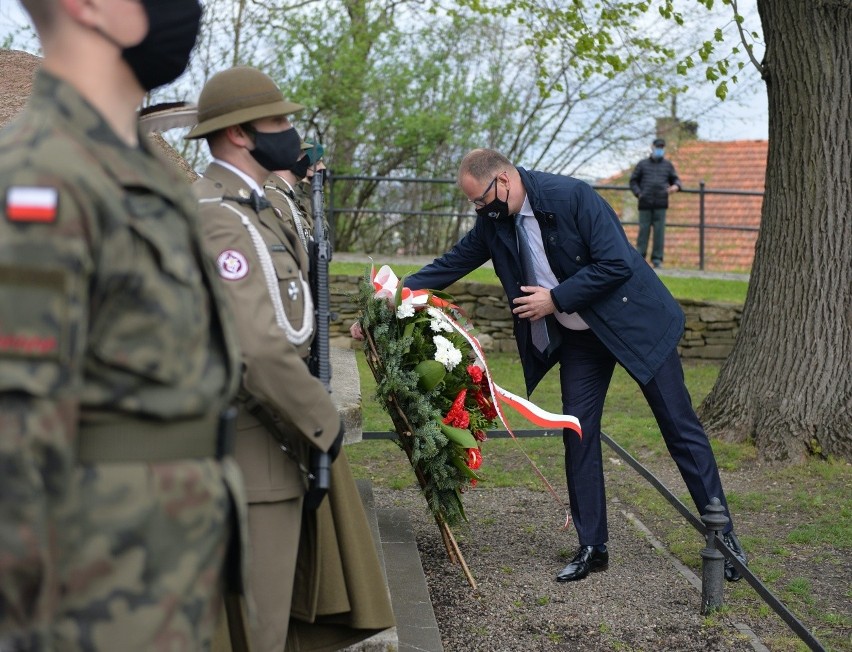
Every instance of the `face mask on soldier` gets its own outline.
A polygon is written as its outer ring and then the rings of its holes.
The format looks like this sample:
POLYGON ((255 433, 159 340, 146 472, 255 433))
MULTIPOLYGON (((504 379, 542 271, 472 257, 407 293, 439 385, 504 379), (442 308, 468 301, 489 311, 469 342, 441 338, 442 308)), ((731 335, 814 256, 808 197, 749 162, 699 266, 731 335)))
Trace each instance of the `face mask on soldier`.
POLYGON ((197 0, 141 0, 147 14, 149 26, 148 33, 138 45, 123 50, 122 55, 143 88, 148 91, 171 82, 183 73, 186 68, 197 37, 202 11, 197 0))
POLYGON ((300 159, 295 162, 289 169, 299 181, 300 180, 306 177, 311 164, 308 155, 303 155, 300 159))
POLYGON ((269 171, 278 170, 289 170, 296 163, 301 152, 301 139, 299 133, 294 127, 278 132, 259 132, 251 125, 242 125, 253 136, 255 147, 250 152, 254 159, 264 168, 269 171))

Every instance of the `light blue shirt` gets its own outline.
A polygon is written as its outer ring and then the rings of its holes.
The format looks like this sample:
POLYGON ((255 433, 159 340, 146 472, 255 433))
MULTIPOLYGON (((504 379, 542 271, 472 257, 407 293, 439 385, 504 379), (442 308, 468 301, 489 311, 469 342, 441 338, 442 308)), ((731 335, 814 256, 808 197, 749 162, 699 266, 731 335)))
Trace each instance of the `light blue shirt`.
MULTIPOLYGON (((529 202, 528 197, 525 196, 523 205, 519 213, 524 217, 523 224, 529 236, 530 246, 538 285, 549 290, 557 286, 558 281, 549 264, 545 252, 540 227, 529 202)), ((556 311, 554 315, 561 325, 572 330, 587 330, 590 326, 575 312, 570 314, 556 311)))

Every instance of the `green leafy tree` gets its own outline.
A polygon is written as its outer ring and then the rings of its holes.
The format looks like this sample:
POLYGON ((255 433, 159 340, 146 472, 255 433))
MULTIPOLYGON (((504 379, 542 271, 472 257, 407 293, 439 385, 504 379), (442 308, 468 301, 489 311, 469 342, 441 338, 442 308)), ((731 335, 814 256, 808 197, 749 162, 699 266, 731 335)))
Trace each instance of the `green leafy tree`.
MULTIPOLYGON (((330 199, 336 248, 385 253, 432 253, 446 249, 471 225, 471 213, 452 183, 394 183, 372 179, 346 180, 347 175, 390 177, 452 178, 463 153, 476 146, 499 148, 524 166, 574 174, 602 155, 623 151, 651 134, 651 118, 669 93, 678 93, 683 107, 690 96, 686 83, 666 69, 667 56, 698 49, 673 30, 652 39, 639 33, 607 54, 603 65, 589 64, 589 53, 605 40, 606 16, 582 17, 595 34, 589 38, 574 38, 576 33, 562 30, 554 37, 542 37, 543 30, 562 27, 556 16, 510 15, 500 8, 484 16, 470 9, 411 0, 312 0, 285 5, 255 0, 207 0, 204 24, 190 70, 180 83, 158 92, 153 100, 195 99, 205 80, 217 70, 236 64, 256 65, 278 79, 286 95, 310 107, 295 122, 306 137, 320 137, 336 179, 330 199)), ((171 132, 165 136, 197 170, 208 160, 207 148, 171 132)), ((626 29, 630 21, 626 17, 618 27, 626 29)))
POLYGON ((463 153, 476 146, 493 146, 527 166, 573 174, 603 152, 612 152, 647 136, 649 119, 659 108, 660 97, 687 90, 669 83, 654 88, 645 81, 671 75, 661 68, 679 45, 673 35, 653 41, 640 35, 621 48, 623 63, 611 57, 604 67, 587 64, 588 52, 599 41, 578 44, 567 31, 542 40, 529 21, 547 27, 551 22, 493 11, 484 16, 466 8, 442 9, 439 3, 393 2, 370 0, 331 0, 275 14, 271 5, 268 14, 278 16, 273 38, 278 55, 274 73, 290 95, 311 108, 309 131, 319 136, 329 152, 328 161, 339 180, 333 184, 335 247, 379 252, 432 253, 446 249, 470 224, 470 211, 451 184, 415 184, 339 179, 346 175, 452 178, 463 153))

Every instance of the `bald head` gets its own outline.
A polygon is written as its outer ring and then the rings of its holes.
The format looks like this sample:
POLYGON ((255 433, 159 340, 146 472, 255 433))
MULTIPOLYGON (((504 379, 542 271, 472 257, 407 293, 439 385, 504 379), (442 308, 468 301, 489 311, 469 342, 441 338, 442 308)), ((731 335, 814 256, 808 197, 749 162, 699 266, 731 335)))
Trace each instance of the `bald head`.
POLYGON ((513 164, 503 155, 495 150, 482 148, 470 151, 463 159, 459 167, 458 176, 459 182, 465 176, 469 176, 478 181, 489 181, 499 173, 514 168, 513 164))

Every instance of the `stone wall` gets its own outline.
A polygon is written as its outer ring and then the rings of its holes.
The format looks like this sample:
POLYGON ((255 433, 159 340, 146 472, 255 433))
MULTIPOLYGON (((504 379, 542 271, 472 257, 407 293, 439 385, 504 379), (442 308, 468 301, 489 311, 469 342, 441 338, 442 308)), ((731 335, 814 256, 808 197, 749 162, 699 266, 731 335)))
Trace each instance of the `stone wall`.
MULTIPOLYGON (((740 323, 742 309, 740 305, 682 300, 680 302, 686 316, 686 329, 678 349, 683 359, 724 360, 730 354, 740 323)), ((459 282, 447 289, 472 320, 480 332, 479 339, 485 350, 516 351, 512 330, 512 318, 501 286, 477 283, 459 282)), ((348 337, 348 329, 357 317, 357 308, 354 298, 357 294, 358 276, 330 275, 331 310, 338 316, 331 326, 331 337, 348 337)))

